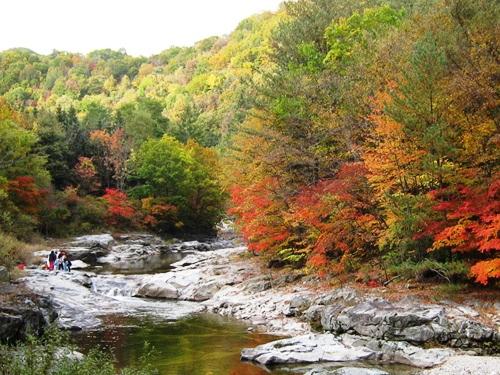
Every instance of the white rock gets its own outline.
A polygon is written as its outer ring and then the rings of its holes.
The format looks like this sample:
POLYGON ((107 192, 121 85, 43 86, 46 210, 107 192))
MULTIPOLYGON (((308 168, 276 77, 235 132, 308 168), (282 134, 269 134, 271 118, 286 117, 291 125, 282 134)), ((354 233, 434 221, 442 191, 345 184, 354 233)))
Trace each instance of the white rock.
POLYGON ((71 268, 72 269, 76 270, 77 269, 84 269, 89 267, 89 264, 86 263, 80 260, 75 260, 70 263, 72 263, 71 268))
POLYGON ((368 341, 364 338, 349 335, 335 336, 331 334, 308 334, 287 339, 278 340, 250 349, 243 349, 241 353, 241 359, 256 362, 265 365, 292 363, 339 362, 366 360, 379 360, 389 363, 397 363, 406 364, 418 367, 430 367, 443 362, 446 357, 452 354, 453 350, 437 349, 424 349, 402 342, 386 342, 379 339, 374 346, 374 341, 368 341))
POLYGON ((114 240, 111 235, 106 233, 106 234, 91 235, 87 235, 78 237, 76 237, 72 243, 73 246, 78 246, 89 247, 97 245, 107 248, 114 240))

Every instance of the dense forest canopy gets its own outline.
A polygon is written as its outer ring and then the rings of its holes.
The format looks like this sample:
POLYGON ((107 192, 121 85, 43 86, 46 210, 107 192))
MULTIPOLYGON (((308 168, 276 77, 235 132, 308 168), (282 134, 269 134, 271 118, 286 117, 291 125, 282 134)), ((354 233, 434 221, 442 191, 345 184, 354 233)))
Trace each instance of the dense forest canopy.
POLYGON ((500 277, 500 208, 498 91, 499 87, 499 4, 490 0, 373 0, 358 2, 347 0, 298 0, 284 3, 278 12, 257 15, 242 21, 230 36, 207 38, 188 48, 173 47, 149 58, 128 56, 124 51, 100 50, 85 55, 55 51, 47 57, 22 48, 0 53, 0 231, 27 240, 35 232, 58 235, 107 227, 147 229, 165 233, 211 231, 228 209, 252 251, 283 264, 341 278, 349 274, 368 278, 371 271, 424 278, 427 274, 450 281, 470 279, 485 284, 500 277))

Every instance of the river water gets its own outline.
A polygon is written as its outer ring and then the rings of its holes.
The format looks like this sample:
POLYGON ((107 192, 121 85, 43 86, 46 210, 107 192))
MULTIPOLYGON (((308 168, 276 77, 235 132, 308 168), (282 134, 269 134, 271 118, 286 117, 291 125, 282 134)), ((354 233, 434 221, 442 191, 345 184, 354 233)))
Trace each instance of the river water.
MULTIPOLYGON (((118 368, 137 365, 144 351, 144 345, 147 341, 154 349, 154 366, 163 375, 224 375, 303 374, 312 367, 302 366, 282 366, 278 368, 265 369, 253 364, 239 361, 242 348, 249 348, 281 338, 276 336, 254 332, 245 324, 237 320, 203 312, 205 308, 200 302, 133 297, 138 281, 153 275, 161 275, 172 270, 172 264, 190 254, 196 253, 195 249, 187 250, 189 243, 184 243, 173 250, 142 235, 139 239, 132 238, 113 245, 104 260, 94 262, 85 270, 75 270, 70 273, 59 273, 43 271, 39 269, 29 271, 26 281, 33 290, 43 295, 49 295, 58 309, 60 326, 71 330, 74 341, 82 352, 99 347, 112 353, 118 368)), ((384 367, 390 374, 409 374, 408 368, 394 366, 384 367)), ((81 252, 81 247, 68 247, 69 254, 81 252)), ((225 252, 227 242, 207 244, 222 247, 225 252)), ((39 256, 46 257, 47 252, 39 256)), ((335 367, 343 365, 338 362, 335 367)))
MULTIPOLYGON (((176 321, 170 321, 149 316, 137 317, 120 314, 112 314, 101 317, 105 325, 100 329, 75 332, 73 338, 80 349, 85 352, 98 346, 113 353, 117 369, 138 364, 144 351, 144 345, 147 341, 153 348, 154 365, 161 375, 245 375, 284 374, 279 370, 263 369, 253 364, 240 361, 240 352, 242 348, 252 347, 278 339, 278 336, 250 332, 247 325, 235 319, 208 313, 197 313, 176 321)), ((101 275, 129 275, 152 274, 170 271, 171 264, 183 258, 185 253, 161 253, 139 260, 106 264, 101 267, 92 269, 101 275)), ((171 308, 175 309, 175 301, 171 308)))
MULTIPOLYGON (((154 347, 154 365, 162 375, 207 375, 211 374, 216 375, 254 375, 269 374, 270 372, 249 363, 240 362, 240 350, 245 347, 252 347, 278 338, 274 336, 248 332, 246 326, 237 321, 212 314, 198 314, 173 322, 165 322, 148 319, 140 319, 124 316, 108 316, 105 320, 105 327, 99 330, 78 332, 74 334, 75 342, 84 352, 99 345, 113 353, 118 368, 137 364, 144 351, 145 340, 154 347)), ((272 374, 280 374, 282 371, 276 370, 272 374)))
POLYGON ((237 320, 203 312, 200 303, 193 302, 132 297, 131 292, 136 278, 168 272, 172 269, 172 265, 193 251, 169 251, 159 250, 161 245, 153 244, 143 247, 149 251, 148 255, 116 257, 123 246, 130 246, 133 251, 139 246, 133 241, 120 241, 111 248, 112 259, 89 263, 89 267, 83 270, 74 270, 69 274, 33 270, 27 279, 32 288, 42 294, 51 295, 59 310, 61 326, 72 329, 72 337, 79 350, 85 353, 96 346, 113 354, 117 369, 137 365, 144 350, 144 345, 147 341, 154 349, 154 366, 163 375, 215 375, 236 374, 240 375, 283 374, 278 370, 270 372, 255 365, 239 361, 241 349, 272 341, 281 337, 257 333, 249 331, 248 326, 237 320), (84 327, 75 332, 74 327, 84 327))

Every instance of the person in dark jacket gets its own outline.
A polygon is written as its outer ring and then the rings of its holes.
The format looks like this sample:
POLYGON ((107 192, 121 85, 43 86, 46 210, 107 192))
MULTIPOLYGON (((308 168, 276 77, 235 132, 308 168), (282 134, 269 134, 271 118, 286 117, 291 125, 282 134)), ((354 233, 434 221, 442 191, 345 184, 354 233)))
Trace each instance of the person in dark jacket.
POLYGON ((52 271, 53 269, 54 271, 54 264, 57 258, 57 257, 54 251, 52 250, 49 255, 48 258, 48 269, 52 271))
POLYGON ((70 261, 68 256, 67 255, 63 257, 63 263, 64 271, 69 272, 71 272, 71 268, 72 262, 70 261))

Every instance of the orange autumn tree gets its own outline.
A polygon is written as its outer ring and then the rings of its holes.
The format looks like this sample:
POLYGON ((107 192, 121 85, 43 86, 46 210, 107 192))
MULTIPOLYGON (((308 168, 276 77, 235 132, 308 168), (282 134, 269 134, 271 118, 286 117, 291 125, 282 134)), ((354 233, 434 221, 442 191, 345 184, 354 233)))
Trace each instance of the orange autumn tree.
POLYGON ((156 231, 165 232, 173 228, 181 228, 178 216, 178 211, 177 207, 169 203, 156 201, 151 197, 141 199, 141 207, 144 214, 143 222, 148 227, 156 231))
POLYGON ((119 190, 124 188, 126 176, 126 162, 130 154, 131 147, 130 142, 127 138, 125 132, 122 128, 118 128, 112 134, 104 130, 96 130, 90 133, 90 138, 100 146, 100 150, 99 155, 95 157, 104 171, 106 178, 106 185, 110 187, 110 176, 117 182, 115 183, 119 190))
POLYGON ((391 83, 388 87, 388 92, 379 92, 372 101, 372 112, 368 118, 373 123, 373 133, 369 135, 369 142, 363 153, 363 159, 368 170, 368 179, 380 197, 387 193, 392 193, 396 191, 405 192, 413 191, 419 187, 420 181, 424 177, 423 172, 419 166, 426 151, 416 149, 415 145, 405 135, 403 126, 384 112, 384 108, 393 101, 389 92, 395 89, 395 84, 391 83))
POLYGON ((439 203, 434 206, 434 210, 442 214, 441 220, 428 223, 424 233, 432 236, 434 240, 431 251, 448 248, 457 253, 468 255, 476 261, 470 271, 476 282, 486 285, 490 279, 500 279, 500 259, 499 255, 500 247, 500 179, 497 175, 492 181, 487 189, 474 187, 460 186, 456 189, 448 188, 434 191, 430 193, 430 198, 439 203))
POLYGON ((79 187, 84 193, 90 193, 94 192, 98 190, 100 186, 98 181, 96 169, 93 162, 91 158, 81 156, 78 158, 78 162, 74 169, 79 183, 79 187))
POLYGON ((12 200, 20 210, 21 209, 24 213, 36 215, 39 211, 40 205, 48 192, 46 189, 41 189, 37 186, 34 178, 30 176, 19 176, 7 182, 7 190, 12 200))

